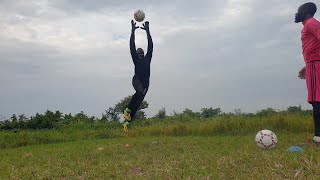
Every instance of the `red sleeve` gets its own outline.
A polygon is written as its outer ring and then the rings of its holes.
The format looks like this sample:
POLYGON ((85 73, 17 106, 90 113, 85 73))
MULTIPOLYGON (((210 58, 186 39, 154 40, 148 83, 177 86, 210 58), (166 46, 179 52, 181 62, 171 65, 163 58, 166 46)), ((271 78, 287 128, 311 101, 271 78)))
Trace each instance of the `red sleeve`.
POLYGON ((308 31, 312 33, 319 41, 320 39, 320 22, 314 19, 312 20, 308 23, 307 22, 307 27, 308 31))

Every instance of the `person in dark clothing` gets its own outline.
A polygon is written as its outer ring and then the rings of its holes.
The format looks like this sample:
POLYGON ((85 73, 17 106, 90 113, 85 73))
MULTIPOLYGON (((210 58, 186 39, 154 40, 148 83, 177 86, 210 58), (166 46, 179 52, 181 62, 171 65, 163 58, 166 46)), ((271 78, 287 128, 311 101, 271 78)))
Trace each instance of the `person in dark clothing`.
POLYGON ((124 111, 124 115, 125 121, 123 125, 124 127, 124 131, 128 133, 128 126, 130 122, 134 117, 147 92, 149 87, 150 71, 150 66, 152 57, 153 49, 153 43, 149 28, 149 23, 150 22, 146 21, 141 28, 146 31, 148 42, 148 50, 145 56, 142 48, 136 49, 135 42, 135 30, 140 27, 135 25, 137 24, 132 20, 131 22, 132 28, 130 40, 130 51, 133 62, 135 66, 135 73, 132 80, 132 84, 136 92, 133 96, 128 106, 124 111))

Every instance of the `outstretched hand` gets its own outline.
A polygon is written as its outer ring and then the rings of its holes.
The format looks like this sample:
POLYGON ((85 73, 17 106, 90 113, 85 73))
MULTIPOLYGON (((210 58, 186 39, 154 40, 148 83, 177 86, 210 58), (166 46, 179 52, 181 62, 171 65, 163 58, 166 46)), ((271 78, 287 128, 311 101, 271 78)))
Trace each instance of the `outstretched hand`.
POLYGON ((139 27, 142 29, 146 31, 149 31, 149 22, 147 20, 144 24, 143 22, 143 27, 139 27))
POLYGON ((132 20, 131 19, 132 31, 134 31, 138 28, 140 27, 138 26, 136 26, 136 22, 135 22, 132 20))

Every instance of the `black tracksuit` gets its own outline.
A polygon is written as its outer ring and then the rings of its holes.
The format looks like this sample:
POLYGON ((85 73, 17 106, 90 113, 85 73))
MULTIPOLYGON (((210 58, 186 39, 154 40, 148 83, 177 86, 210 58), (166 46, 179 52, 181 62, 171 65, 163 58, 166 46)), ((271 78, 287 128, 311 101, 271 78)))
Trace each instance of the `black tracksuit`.
POLYGON ((146 94, 148 90, 149 85, 150 71, 150 66, 152 57, 153 49, 153 42, 149 31, 145 31, 147 32, 148 46, 148 50, 145 56, 142 58, 139 57, 136 51, 135 40, 135 36, 134 31, 132 31, 130 39, 130 50, 133 62, 134 62, 135 68, 135 75, 134 75, 132 80, 132 84, 136 92, 132 97, 132 98, 128 106, 128 107, 131 111, 130 114, 132 119, 133 119, 136 113, 146 94))

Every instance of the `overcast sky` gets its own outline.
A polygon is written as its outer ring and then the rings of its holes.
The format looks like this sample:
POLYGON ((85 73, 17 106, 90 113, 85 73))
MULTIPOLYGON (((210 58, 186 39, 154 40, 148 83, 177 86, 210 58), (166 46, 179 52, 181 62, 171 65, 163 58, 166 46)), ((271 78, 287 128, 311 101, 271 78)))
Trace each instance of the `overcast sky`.
MULTIPOLYGON (((147 0, 143 1, 120 0, 114 1, 100 0, 0 0, 0 115, 10 117, 13 113, 18 114, 35 115, 36 112, 42 113, 47 110, 59 110, 65 113, 77 113, 83 110, 86 114, 100 117, 109 106, 113 106, 123 98, 134 93, 131 81, 134 72, 134 68, 129 51, 130 22, 136 9, 142 9, 146 14, 146 18, 150 23, 150 29, 154 43, 154 52, 151 67, 151 74, 149 91, 145 99, 150 105, 146 111, 149 118, 164 106, 169 114, 175 111, 180 112, 187 108, 197 111, 204 107, 220 107, 223 112, 232 112, 236 109, 240 109, 244 112, 252 112, 269 107, 280 110, 292 105, 301 105, 305 108, 312 108, 306 102, 307 95, 305 82, 297 77, 299 71, 304 65, 301 49, 300 32, 303 24, 294 24, 294 15, 300 5, 309 1, 277 0, 204 0, 200 1, 170 0, 147 0)), ((146 33, 141 29, 136 31, 136 46, 147 49, 146 33)), ((314 18, 320 19, 319 11, 314 18)))

